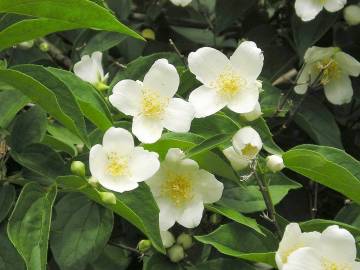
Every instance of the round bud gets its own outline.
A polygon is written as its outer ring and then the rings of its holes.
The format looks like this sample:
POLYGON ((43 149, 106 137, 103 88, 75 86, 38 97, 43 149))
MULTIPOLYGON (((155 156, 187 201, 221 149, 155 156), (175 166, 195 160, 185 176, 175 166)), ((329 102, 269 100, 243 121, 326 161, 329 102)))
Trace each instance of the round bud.
POLYGON ((253 110, 247 113, 242 113, 241 115, 245 120, 249 121, 253 121, 257 119, 263 114, 261 110, 260 104, 258 102, 257 104, 253 110))
POLYGON ((177 263, 184 259, 185 255, 183 247, 177 244, 175 244, 170 248, 168 249, 167 253, 170 260, 171 261, 175 263, 177 263))
POLYGON ((39 49, 44 52, 48 52, 49 50, 49 44, 46 42, 42 42, 41 44, 40 42, 39 49))
POLYGON ((353 26, 360 24, 360 6, 358 5, 350 5, 346 7, 343 12, 345 21, 346 21, 348 25, 353 26))
POLYGON ((92 187, 97 188, 98 187, 98 183, 99 183, 97 179, 94 177, 90 177, 88 180, 88 182, 92 187))
POLYGON ((181 233, 177 238, 176 242, 184 248, 184 250, 186 250, 192 247, 193 244, 192 237, 191 235, 185 233, 181 233))
POLYGON ((85 168, 85 164, 83 162, 79 161, 73 161, 71 164, 71 172, 76 175, 78 176, 85 177, 85 173, 86 169, 85 168))
POLYGON ((76 144, 75 146, 78 152, 78 153, 82 153, 84 149, 84 144, 76 144))
POLYGON ((172 233, 168 231, 160 231, 161 238, 163 243, 163 245, 165 248, 169 248, 175 243, 175 239, 172 233))
POLYGON ((116 195, 115 197, 114 193, 110 192, 99 192, 99 195, 103 203, 111 205, 115 205, 117 200, 116 199, 116 195))
POLYGON ((271 155, 266 158, 266 165, 270 171, 272 171, 274 173, 281 171, 285 166, 283 160, 281 156, 277 155, 271 155))
POLYGON ((144 253, 150 249, 152 245, 150 240, 144 239, 145 240, 141 240, 138 244, 137 246, 139 251, 143 253, 144 253))
POLYGON ((34 44, 34 40, 28 40, 30 41, 25 41, 18 44, 18 46, 21 50, 22 49, 26 50, 32 48, 34 44))
POLYGON ((155 33, 152 29, 148 28, 146 28, 142 30, 141 35, 146 39, 151 40, 155 40, 155 33))
POLYGON ((222 216, 216 213, 215 213, 211 215, 209 219, 210 223, 214 224, 215 225, 219 224, 222 220, 222 216))

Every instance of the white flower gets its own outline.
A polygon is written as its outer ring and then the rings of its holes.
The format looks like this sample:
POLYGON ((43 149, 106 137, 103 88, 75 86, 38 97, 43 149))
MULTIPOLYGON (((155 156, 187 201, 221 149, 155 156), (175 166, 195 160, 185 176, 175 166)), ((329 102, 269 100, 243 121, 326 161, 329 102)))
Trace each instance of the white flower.
POLYGON ((171 131, 178 132, 185 132, 189 131, 191 123, 194 117, 194 110, 191 104, 179 98, 173 98, 179 86, 179 76, 174 66, 168 63, 167 59, 158 59, 152 66, 145 76, 143 83, 130 80, 124 80, 119 82, 114 86, 113 93, 109 98, 112 105, 125 114, 133 116, 132 131, 135 136, 143 143, 154 143, 160 138, 164 127, 171 131))
POLYGON ((345 0, 296 0, 295 5, 295 10, 297 15, 304 21, 309 21, 314 19, 320 12, 323 8, 330 12, 334 12, 338 11, 344 7, 347 1, 345 0))
POLYGON ((282 157, 279 155, 271 155, 266 158, 266 164, 269 169, 274 173, 281 171, 285 166, 282 157))
POLYGON ((199 118, 208 116, 217 112, 226 106, 231 110, 238 113, 244 113, 251 112, 255 108, 259 98, 259 85, 257 79, 261 72, 263 65, 264 57, 261 51, 254 42, 243 41, 229 59, 221 52, 215 49, 207 47, 200 48, 195 52, 190 53, 188 57, 189 69, 203 85, 194 90, 189 97, 189 102, 195 106, 195 117, 199 118))
POLYGON ((257 131, 251 127, 247 126, 242 128, 233 136, 232 143, 235 151, 239 154, 250 160, 255 158, 262 148, 262 141, 257 131))
POLYGON ((249 121, 253 121, 259 118, 263 113, 262 114, 260 103, 258 102, 253 110, 247 113, 244 113, 240 115, 246 120, 249 121))
POLYGON ((314 247, 306 247, 298 249, 289 256, 287 262, 283 267, 282 270, 298 270, 302 269, 321 270, 360 270, 360 262, 356 262, 356 243, 354 237, 346 230, 340 228, 336 225, 329 227, 322 233, 318 242, 314 247))
POLYGON ((183 226, 188 228, 192 228, 198 226, 201 220, 204 208, 204 204, 213 203, 217 201, 221 198, 223 190, 223 184, 216 179, 212 174, 199 168, 198 163, 190 159, 185 159, 185 154, 179 149, 169 149, 165 159, 161 164, 159 171, 150 179, 146 181, 149 186, 156 201, 160 209, 159 220, 160 226, 160 230, 167 230, 173 226, 177 222, 183 226))
POLYGON ((110 190, 121 192, 132 190, 138 187, 138 182, 144 181, 153 176, 160 166, 157 153, 147 151, 140 147, 135 147, 131 133, 124 129, 112 127, 105 132, 102 145, 98 144, 92 147, 90 151, 89 162, 91 175, 96 178, 101 185, 110 190))
POLYGON ((164 231, 160 231, 160 235, 162 240, 163 245, 165 248, 169 248, 174 245, 175 241, 175 237, 174 236, 170 231, 166 230, 164 231))
POLYGON ((193 1, 191 0, 170 0, 170 3, 171 1, 174 5, 184 7, 188 5, 193 1))
POLYGON ((300 228, 297 223, 290 223, 286 228, 282 239, 279 245, 278 251, 276 253, 275 259, 278 267, 280 270, 283 269, 283 265, 287 263, 290 255, 294 252, 301 248, 306 247, 314 246, 320 238, 321 234, 317 232, 302 233, 300 228))
POLYGON ((317 78, 322 85, 323 85, 326 97, 330 103, 337 105, 342 105, 351 101, 353 94, 353 89, 349 76, 359 76, 360 72, 360 63, 353 57, 343 52, 339 48, 333 47, 323 48, 314 46, 307 50, 304 57, 305 65, 297 81, 297 85, 294 89, 297 94, 305 94, 309 85, 313 83, 317 78))
POLYGON ((106 82, 108 78, 108 74, 104 75, 104 71, 102 65, 102 53, 98 51, 92 53, 91 56, 87 55, 82 56, 79 62, 75 63, 74 67, 74 71, 75 75, 79 77, 83 80, 88 82, 95 86, 99 90, 103 90, 107 89, 106 82))
POLYGON ((347 23, 347 24, 351 26, 360 24, 360 6, 358 5, 348 5, 344 10, 344 18, 347 23))
POLYGON ((240 154, 236 152, 233 146, 229 146, 229 147, 223 150, 223 153, 230 162, 234 170, 239 171, 249 166, 250 162, 250 159, 247 158, 240 154))

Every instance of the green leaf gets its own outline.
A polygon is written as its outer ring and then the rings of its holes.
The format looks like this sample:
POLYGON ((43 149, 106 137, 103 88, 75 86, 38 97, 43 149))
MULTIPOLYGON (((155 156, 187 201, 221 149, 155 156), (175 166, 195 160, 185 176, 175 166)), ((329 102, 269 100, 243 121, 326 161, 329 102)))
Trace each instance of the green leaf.
POLYGON ((20 92, 14 89, 15 90, 9 90, 1 91, 0 94, 0 104, 1 102, 0 111, 0 127, 5 128, 6 128, 16 115, 26 104, 30 102, 29 98, 25 96, 20 92))
POLYGON ((65 143, 64 141, 56 138, 52 136, 46 135, 45 136, 41 142, 43 144, 48 146, 57 151, 63 152, 67 153, 73 157, 77 155, 78 152, 76 147, 70 144, 65 143))
POLYGON ((318 219, 314 219, 312 220, 307 221, 300 223, 300 225, 301 229, 306 232, 316 231, 321 232, 331 225, 337 225, 347 230, 356 237, 360 236, 360 229, 354 226, 349 225, 338 221, 328 220, 318 219))
POLYGON ((52 210, 57 191, 56 185, 53 185, 46 190, 36 183, 27 183, 24 187, 19 197, 9 221, 7 229, 8 235, 11 241, 22 257, 25 261, 28 270, 45 270, 47 262, 48 243, 52 210))
POLYGON ((47 116, 45 112, 41 108, 37 106, 33 106, 31 109, 23 113, 19 114, 15 120, 11 133, 9 145, 13 151, 20 152, 24 150, 28 145, 41 142, 45 135, 47 127, 47 116))
POLYGON ((196 239, 202 243, 211 245, 220 252, 227 255, 251 261, 266 263, 275 266, 275 256, 274 252, 277 248, 277 240, 271 232, 264 228, 261 228, 265 235, 260 234, 246 226, 236 223, 230 223, 219 227, 219 228, 207 235, 201 236, 195 236, 196 239))
MULTIPOLYGON (((262 87, 263 91, 260 96, 260 102, 261 108, 263 115, 264 118, 268 117, 272 117, 278 110, 282 96, 281 90, 271 84, 270 82, 265 79, 263 79, 262 87)), ((277 112, 279 116, 285 116, 287 112, 289 109, 289 104, 285 103, 281 111, 277 112)))
POLYGON ((23 260, 12 244, 9 240, 6 231, 6 226, 7 225, 3 224, 0 227, 0 270, 25 270, 25 265, 23 260))
POLYGON ((231 139, 231 134, 219 134, 207 139, 206 139, 198 145, 186 151, 186 158, 189 158, 199 154, 207 152, 213 149, 222 144, 229 142, 231 139))
POLYGON ((360 162, 356 160, 341 150, 332 147, 311 145, 300 145, 284 153, 283 158, 286 167, 313 180, 334 190, 339 192, 358 203, 360 202, 360 162))
POLYGON ((149 258, 145 260, 144 261, 143 270, 180 270, 184 269, 180 264, 176 264, 171 262, 167 257, 157 253, 155 253, 149 258))
MULTIPOLYGON (((9 184, 4 184, 0 186, 0 223, 6 218, 10 211, 13 206, 15 199, 16 194, 14 186, 9 184)), ((1 266, 0 268, 1 270, 1 266)))
POLYGON ((245 216, 239 212, 233 209, 229 208, 228 207, 214 204, 215 205, 206 205, 206 209, 212 212, 214 212, 224 216, 238 223, 246 226, 253 229, 258 232, 258 233, 263 234, 260 227, 259 226, 255 220, 251 218, 245 216))
POLYGON ((309 22, 303 22, 299 17, 294 14, 292 20, 292 26, 293 36, 297 51, 300 58, 302 59, 304 55, 306 50, 313 45, 325 35, 327 31, 331 28, 336 21, 337 17, 337 14, 326 12, 328 11, 324 11, 317 15, 315 19, 309 22))
POLYGON ((65 176, 57 178, 57 181, 60 186, 80 192, 84 194, 92 200, 106 207, 130 222, 147 236, 151 240, 154 247, 161 252, 165 252, 163 248, 159 230, 159 210, 147 185, 146 184, 142 184, 136 189, 131 192, 123 193, 114 193, 116 197, 116 204, 110 204, 103 202, 99 192, 105 191, 102 189, 96 189, 89 185, 86 180, 76 176, 65 176))
POLYGON ((220 44, 224 41, 224 37, 216 37, 214 33, 211 30, 207 29, 192 28, 188 27, 175 26, 171 26, 171 29, 175 31, 175 32, 189 40, 198 44, 200 44, 210 46, 215 46, 215 44, 220 44), (215 42, 216 39, 216 43, 215 42))
MULTIPOLYGON (((13 13, 39 17, 42 19, 49 19, 52 29, 49 28, 47 34, 54 31, 66 30, 80 28, 91 28, 113 32, 119 32, 139 39, 143 39, 139 34, 127 27, 117 20, 115 16, 108 10, 88 0, 78 0, 75 2, 71 0, 34 0, 30 1, 24 0, 3 0, 0 4, 0 12, 5 13, 13 13), (54 21, 58 21, 58 26, 56 29, 55 26, 54 21), (60 29, 62 25, 64 29, 60 29)), ((44 35, 35 28, 29 28, 32 32, 35 31, 33 35, 34 37, 44 35)), ((7 46, 15 44, 6 39, 4 35, 4 40, 0 40, 0 44, 7 43, 7 46)), ((40 27, 46 26, 42 21, 40 27)))
POLYGON ((57 202, 54 210, 55 218, 52 224, 52 232, 50 236, 50 246, 55 259, 60 268, 64 270, 80 269, 84 269, 87 264, 93 262, 101 253, 110 237, 113 226, 113 215, 112 211, 101 206, 92 201, 82 194, 76 193, 68 193, 57 202))
POLYGON ((254 270, 259 269, 249 264, 236 259, 221 258, 217 258, 203 263, 198 264, 195 266, 188 268, 188 270, 221 270, 225 269, 234 270, 254 270))
POLYGON ((124 270, 128 269, 128 267, 131 261, 131 257, 130 257, 128 252, 125 250, 121 248, 109 245, 107 245, 104 249, 103 251, 94 262, 88 265, 86 269, 91 270, 124 270))
POLYGON ((323 105, 315 99, 306 99, 303 103, 294 118, 297 125, 301 128, 318 144, 328 146, 332 146, 338 148, 343 149, 341 138, 341 134, 338 126, 336 122, 333 114, 323 105))
POLYGON ((72 93, 76 99, 79 104, 81 110, 86 117, 97 126, 100 130, 105 131, 113 125, 112 123, 111 114, 106 104, 104 99, 94 87, 80 79, 72 73, 67 71, 54 68, 48 68, 46 69, 63 82, 72 93))
POLYGON ((82 52, 80 53, 83 55, 89 55, 96 51, 100 51, 103 52, 108 50, 117 45, 126 39, 126 36, 117 33, 107 32, 100 32, 95 35, 88 41, 86 46, 82 52))
POLYGON ((349 224, 355 227, 360 228, 360 205, 359 205, 355 203, 350 203, 352 204, 345 205, 339 212, 336 216, 335 219, 337 221, 349 224))

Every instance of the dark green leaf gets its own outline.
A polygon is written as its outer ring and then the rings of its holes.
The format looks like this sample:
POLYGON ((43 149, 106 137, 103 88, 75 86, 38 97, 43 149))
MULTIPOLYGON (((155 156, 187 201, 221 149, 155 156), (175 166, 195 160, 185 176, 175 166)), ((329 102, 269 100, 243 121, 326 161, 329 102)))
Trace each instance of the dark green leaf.
POLYGON ((128 267, 131 261, 131 257, 130 257, 128 252, 121 248, 109 245, 107 245, 104 249, 103 251, 94 262, 89 265, 88 265, 86 269, 91 270, 124 270, 128 269, 128 267))
POLYGON ((125 40, 126 36, 122 35, 118 33, 108 32, 99 32, 90 39, 82 52, 82 55, 89 55, 95 51, 99 51, 103 52, 108 50, 113 47, 125 40))
POLYGON ((144 263, 143 270, 182 270, 183 268, 180 264, 176 264, 171 262, 167 257, 157 253, 155 253, 149 258, 145 260, 144 259, 144 263))
POLYGON ((355 203, 350 203, 352 204, 345 205, 339 212, 336 216, 335 219, 337 221, 349 224, 358 228, 360 228, 360 207, 359 205, 355 203))
MULTIPOLYGON (((16 194, 14 186, 9 184, 4 184, 0 186, 0 223, 6 218, 10 211, 15 201, 15 198, 16 194)), ((0 268, 1 270, 1 266, 0 268)))
POLYGON ((230 141, 232 136, 230 135, 232 134, 219 134, 207 139, 206 139, 198 145, 186 151, 186 158, 189 158, 199 154, 207 152, 213 149, 222 144, 224 144, 230 141))
POLYGON ((5 128, 8 126, 8 125, 13 119, 18 112, 30 101, 28 97, 25 96, 20 92, 16 90, 6 90, 0 92, 0 127, 5 128))
POLYGON ((232 270, 254 270, 259 269, 249 264, 236 259, 218 258, 219 259, 214 259, 197 265, 192 267, 188 268, 188 270, 223 270, 227 269, 232 270))
POLYGON ((10 241, 9 241, 6 230, 6 226, 7 225, 3 224, 0 227, 0 270, 25 270, 25 265, 23 260, 10 241))

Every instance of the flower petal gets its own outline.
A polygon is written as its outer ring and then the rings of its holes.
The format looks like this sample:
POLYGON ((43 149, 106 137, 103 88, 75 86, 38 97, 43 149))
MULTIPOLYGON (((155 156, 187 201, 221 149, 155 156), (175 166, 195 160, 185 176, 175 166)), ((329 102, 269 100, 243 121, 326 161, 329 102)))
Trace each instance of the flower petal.
POLYGON ((226 106, 227 102, 222 98, 218 95, 216 90, 212 88, 209 88, 205 86, 201 86, 192 91, 189 97, 189 101, 193 106, 195 110, 195 117, 198 118, 202 118, 213 114, 219 111, 226 106))
POLYGON ((102 64, 102 52, 98 51, 92 53, 91 58, 94 64, 96 65, 97 69, 99 75, 101 80, 104 79, 104 72, 102 64))
POLYGON ((302 70, 297 82, 296 87, 295 85, 294 90, 297 94, 301 95, 306 93, 308 89, 309 83, 311 83, 311 75, 310 73, 312 69, 313 64, 305 64, 304 68, 302 70))
POLYGON ((235 151, 233 146, 231 146, 223 150, 223 152, 227 159, 230 161, 231 165, 234 169, 234 170, 239 171, 249 166, 250 162, 250 160, 245 158, 244 157, 240 155, 235 151))
POLYGON ((360 75, 360 62, 358 61, 353 57, 343 52, 337 52, 334 57, 337 63, 339 64, 340 68, 348 74, 356 77, 360 75))
POLYGON ((113 89, 113 94, 109 96, 109 100, 112 105, 125 114, 133 116, 137 115, 140 112, 141 108, 142 97, 141 86, 136 82, 132 80, 122 80, 115 85, 113 89))
POLYGON ((83 55, 85 56, 82 56, 81 60, 75 64, 73 69, 76 76, 80 77, 83 80, 88 82, 92 84, 96 84, 99 80, 99 75, 97 66, 88 55, 83 55))
POLYGON ((221 199, 224 187, 223 183, 217 180, 214 175, 210 173, 205 170, 201 169, 202 170, 198 170, 194 175, 193 173, 194 181, 194 189, 197 194, 201 194, 201 200, 205 203, 213 203, 221 199))
POLYGON ((204 205, 202 201, 198 198, 196 199, 195 199, 187 205, 186 206, 186 207, 179 217, 177 218, 177 222, 181 225, 187 228, 193 228, 199 225, 201 221, 203 213, 204 207, 204 205))
POLYGON ((243 77, 248 80, 256 80, 260 74, 262 70, 264 61, 264 56, 261 50, 257 46, 254 42, 250 41, 243 41, 238 47, 230 58, 230 60, 233 66, 241 75, 243 77))
POLYGON ((297 15, 304 21, 309 21, 314 19, 318 13, 322 10, 323 6, 324 5, 320 2, 322 1, 314 0, 296 0, 295 5, 295 10, 297 15))
POLYGON ((160 197, 161 198, 155 198, 157 203, 160 210, 159 217, 159 222, 160 230, 161 230, 165 231, 169 229, 173 226, 180 215, 181 213, 179 209, 179 208, 173 206, 173 204, 166 199, 164 199, 160 197))
POLYGON ((326 0, 324 4, 325 9, 330 12, 334 12, 338 11, 344 7, 346 3, 346 0, 326 0))
POLYGON ((158 91, 162 96, 167 97, 173 97, 175 94, 178 88, 180 80, 176 68, 172 65, 165 59, 159 59, 154 63, 150 69, 146 74, 144 78, 143 85, 144 83, 144 88, 153 91, 158 91))
POLYGON ((163 128, 163 124, 161 119, 158 118, 148 117, 141 115, 140 116, 136 116, 133 118, 132 131, 133 133, 141 142, 146 143, 153 143, 160 139, 162 132, 163 128))
POLYGON ((325 95, 329 102, 335 105, 342 105, 350 102, 352 98, 353 94, 353 90, 350 78, 349 79, 348 75, 342 74, 339 78, 331 80, 329 83, 324 86, 325 95))
POLYGON ((127 176, 120 176, 114 177, 109 175, 105 175, 105 176, 99 179, 98 180, 101 185, 106 188, 113 191, 122 193, 123 192, 130 191, 137 188, 139 184, 133 181, 127 176))
POLYGON ((250 144, 255 147, 260 151, 262 147, 262 141, 260 136, 256 130, 251 127, 247 126, 242 128, 233 136, 232 141, 233 146, 235 151, 242 154, 242 150, 246 145, 250 144))
POLYGON ((160 166, 159 157, 157 153, 148 151, 141 147, 135 147, 135 148, 129 161, 129 168, 132 181, 139 182, 144 181, 148 179, 154 175, 158 170, 160 166))
POLYGON ((99 180, 99 179, 103 178, 107 162, 107 155, 102 145, 98 144, 93 146, 90 150, 89 157, 89 168, 92 176, 99 180))
POLYGON ((313 46, 306 50, 304 57, 305 63, 310 63, 323 60, 331 57, 335 55, 339 50, 339 48, 335 47, 321 47, 313 46))
POLYGON ((188 132, 190 129, 191 123, 194 118, 195 112, 193 107, 190 103, 183 100, 179 98, 172 98, 170 101, 165 113, 164 123, 164 127, 171 131, 176 132, 188 132))
POLYGON ((214 82, 217 78, 226 68, 231 67, 231 63, 229 59, 223 53, 218 50, 208 47, 203 47, 194 52, 191 52, 188 57, 189 68, 192 73, 195 74, 197 79, 204 84, 208 86, 214 82))
POLYGON ((237 113, 246 113, 250 112, 254 110, 258 102, 259 98, 259 90, 256 84, 254 83, 250 85, 249 85, 245 88, 240 90, 238 94, 232 98, 232 100, 228 103, 227 107, 231 110, 237 113))
POLYGON ((309 247, 305 247, 299 249, 291 254, 288 258, 288 263, 283 266, 282 270, 315 270, 325 270, 322 266, 321 260, 317 253, 315 249, 309 247))
POLYGON ((133 151, 134 147, 134 142, 132 134, 128 131, 122 128, 118 128, 112 127, 105 132, 103 139, 103 146, 105 151, 109 153, 110 152, 117 152, 121 154, 122 155, 126 155, 133 151))
POLYGON ((173 234, 167 230, 165 231, 160 231, 160 234, 164 247, 167 248, 171 247, 175 242, 175 239, 173 234))

